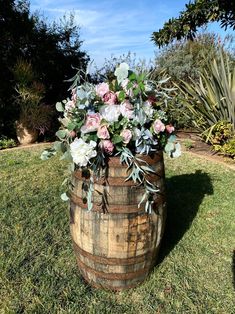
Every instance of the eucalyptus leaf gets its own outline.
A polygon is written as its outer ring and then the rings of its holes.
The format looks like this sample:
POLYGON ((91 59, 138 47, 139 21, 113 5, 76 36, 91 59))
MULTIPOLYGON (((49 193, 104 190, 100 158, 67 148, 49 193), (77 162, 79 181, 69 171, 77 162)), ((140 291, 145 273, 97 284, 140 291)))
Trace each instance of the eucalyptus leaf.
POLYGON ((174 143, 168 142, 166 145, 164 151, 165 149, 165 152, 169 154, 170 153, 174 150, 175 146, 174 143))
POLYGON ((56 105, 56 110, 59 112, 64 112, 64 108, 61 102, 57 102, 56 105))
POLYGON ((59 130, 56 132, 56 136, 61 139, 64 139, 68 133, 67 130, 59 130))
POLYGON ((72 158, 70 151, 65 151, 64 153, 60 158, 60 160, 68 160, 66 161, 72 162, 73 161, 72 158))

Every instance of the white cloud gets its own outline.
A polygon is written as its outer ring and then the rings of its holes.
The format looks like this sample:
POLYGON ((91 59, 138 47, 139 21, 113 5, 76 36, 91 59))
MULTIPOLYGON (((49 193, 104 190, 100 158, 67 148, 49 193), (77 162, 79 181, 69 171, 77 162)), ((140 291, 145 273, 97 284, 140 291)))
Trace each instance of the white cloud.
POLYGON ((84 39, 83 47, 88 53, 98 63, 106 57, 110 57, 112 53, 118 56, 129 51, 136 52, 139 57, 153 57, 156 48, 150 40, 151 33, 158 28, 157 25, 161 26, 164 20, 163 13, 166 9, 165 5, 158 5, 158 11, 155 11, 153 7, 149 7, 146 2, 150 3, 151 1, 136 0, 135 6, 131 0, 119 1, 115 0, 109 1, 100 0, 99 2, 86 0, 87 1, 63 0, 31 0, 31 10, 39 9, 50 20, 56 20, 63 16, 66 12, 74 12, 75 21, 81 28, 80 32, 82 41, 84 39))

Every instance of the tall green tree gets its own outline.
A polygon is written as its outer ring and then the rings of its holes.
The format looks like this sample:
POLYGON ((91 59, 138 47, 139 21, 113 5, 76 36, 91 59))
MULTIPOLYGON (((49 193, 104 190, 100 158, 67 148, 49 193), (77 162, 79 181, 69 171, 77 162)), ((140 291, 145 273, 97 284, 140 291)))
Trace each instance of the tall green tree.
POLYGON ((72 15, 69 19, 64 18, 58 23, 47 24, 41 17, 36 14, 30 14, 29 5, 29 1, 25 0, 0 0, 0 100, 0 133, 9 135, 13 129, 13 122, 18 116, 18 112, 14 102, 15 93, 15 83, 13 73, 13 69, 18 60, 22 59, 30 62, 34 70, 37 74, 38 79, 46 88, 44 102, 52 105, 59 99, 66 97, 68 85, 63 82, 74 75, 74 70, 71 66, 85 70, 89 59, 88 55, 81 48, 82 42, 79 34, 80 28, 75 25, 72 15))
POLYGON ((164 24, 163 28, 152 34, 152 39, 157 46, 161 47, 170 43, 175 39, 179 40, 185 38, 190 39, 194 38, 198 28, 210 22, 216 21, 220 22, 221 27, 226 29, 230 27, 235 30, 235 0, 195 0, 194 3, 190 2, 186 5, 186 9, 180 13, 179 17, 170 19, 164 24))

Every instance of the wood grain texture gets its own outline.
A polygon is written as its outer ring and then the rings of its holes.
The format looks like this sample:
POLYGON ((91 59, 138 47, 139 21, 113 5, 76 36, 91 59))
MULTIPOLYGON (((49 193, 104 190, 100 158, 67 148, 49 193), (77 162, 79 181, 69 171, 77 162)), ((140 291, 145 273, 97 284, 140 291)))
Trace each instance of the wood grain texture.
POLYGON ((125 182, 127 174, 125 165, 121 165, 119 158, 112 157, 109 161, 109 168, 107 181, 95 179, 94 190, 94 205, 91 211, 87 211, 87 205, 84 201, 82 190, 82 176, 80 171, 76 171, 73 176, 73 183, 74 187, 71 193, 70 204, 70 228, 78 266, 83 276, 89 283, 95 287, 116 290, 126 289, 135 286, 144 281, 151 271, 155 264, 160 243, 163 234, 166 212, 164 166, 162 152, 158 152, 153 158, 145 156, 146 160, 156 171, 158 175, 151 176, 151 180, 157 183, 160 190, 155 196, 154 210, 151 214, 147 214, 144 210, 144 205, 138 208, 138 204, 144 192, 142 187, 135 188, 133 181, 125 182), (107 192, 107 205, 105 213, 102 204, 102 193, 107 192))

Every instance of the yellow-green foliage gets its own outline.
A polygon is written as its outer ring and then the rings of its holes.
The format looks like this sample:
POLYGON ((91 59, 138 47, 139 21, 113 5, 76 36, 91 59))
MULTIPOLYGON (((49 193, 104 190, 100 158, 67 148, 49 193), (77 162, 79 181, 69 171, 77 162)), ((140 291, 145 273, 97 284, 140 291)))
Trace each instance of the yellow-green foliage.
POLYGON ((211 140, 213 147, 214 150, 231 157, 235 157, 235 136, 233 131, 232 124, 225 121, 221 121, 215 125, 211 134, 211 140))

